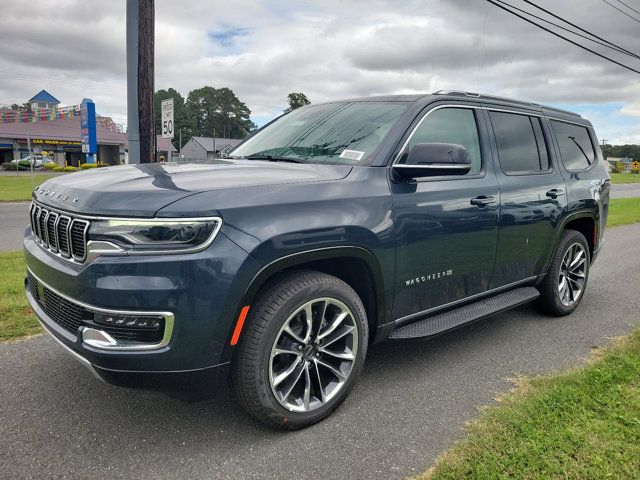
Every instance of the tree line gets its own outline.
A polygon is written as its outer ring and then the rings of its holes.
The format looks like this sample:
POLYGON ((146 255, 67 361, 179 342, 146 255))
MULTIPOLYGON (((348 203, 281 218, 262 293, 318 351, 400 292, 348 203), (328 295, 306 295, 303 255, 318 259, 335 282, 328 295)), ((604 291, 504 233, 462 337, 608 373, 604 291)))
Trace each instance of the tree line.
POLYGON ((603 155, 605 159, 609 157, 624 158, 626 157, 635 160, 640 160, 640 145, 634 144, 616 145, 612 145, 606 144, 601 147, 603 155))
MULTIPOLYGON (((225 87, 219 88, 206 86, 190 91, 186 98, 173 88, 157 90, 154 95, 155 128, 157 133, 161 132, 161 102, 166 99, 173 98, 174 106, 174 146, 179 149, 193 136, 242 139, 258 127, 251 119, 251 111, 245 103, 241 101, 231 89, 225 87), (180 131, 182 131, 182 145, 179 145, 180 131)), ((287 100, 289 107, 284 110, 285 113, 310 103, 305 94, 298 92, 288 94, 287 100)))

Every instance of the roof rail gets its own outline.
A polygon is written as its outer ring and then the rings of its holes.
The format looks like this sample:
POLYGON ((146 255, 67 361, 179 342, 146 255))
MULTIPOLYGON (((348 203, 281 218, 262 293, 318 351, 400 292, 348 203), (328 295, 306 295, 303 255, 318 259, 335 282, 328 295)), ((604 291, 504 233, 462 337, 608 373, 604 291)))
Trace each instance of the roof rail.
POLYGON ((441 95, 460 96, 483 99, 483 100, 506 102, 530 107, 539 108, 543 108, 579 117, 582 117, 579 114, 565 110, 553 107, 542 105, 534 102, 530 102, 506 97, 494 96, 473 92, 453 90, 439 90, 432 95, 441 95))

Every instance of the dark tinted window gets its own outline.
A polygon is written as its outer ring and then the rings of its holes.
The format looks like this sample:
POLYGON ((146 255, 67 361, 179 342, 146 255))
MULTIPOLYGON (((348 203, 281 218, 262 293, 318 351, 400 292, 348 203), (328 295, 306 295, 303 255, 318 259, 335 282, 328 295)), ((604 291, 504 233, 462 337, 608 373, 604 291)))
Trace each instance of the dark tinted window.
POLYGON ((540 119, 523 115, 500 112, 489 112, 497 144, 499 161, 503 171, 508 173, 545 171, 549 169, 548 156, 539 120, 540 119))
POLYGON ((586 168, 595 161, 595 152, 587 128, 580 126, 559 121, 551 121, 555 133, 559 144, 562 161, 568 171, 573 171, 582 170, 586 168))
POLYGON ((433 111, 426 116, 409 141, 408 148, 420 143, 446 143, 460 145, 467 149, 473 166, 468 174, 477 174, 481 168, 481 153, 478 131, 474 111, 467 108, 444 108, 433 111))

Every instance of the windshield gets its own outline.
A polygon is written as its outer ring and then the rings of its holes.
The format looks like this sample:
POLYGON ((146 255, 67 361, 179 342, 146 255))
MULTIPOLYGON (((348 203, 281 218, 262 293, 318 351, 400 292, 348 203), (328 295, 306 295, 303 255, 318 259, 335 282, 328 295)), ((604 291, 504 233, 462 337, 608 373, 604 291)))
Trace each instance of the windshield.
POLYGON ((356 164, 365 162, 376 149, 394 124, 407 108, 406 104, 386 102, 355 102, 351 103, 335 103, 307 106, 292 111, 261 130, 229 154, 233 158, 243 157, 279 161, 297 161, 305 163, 356 164))

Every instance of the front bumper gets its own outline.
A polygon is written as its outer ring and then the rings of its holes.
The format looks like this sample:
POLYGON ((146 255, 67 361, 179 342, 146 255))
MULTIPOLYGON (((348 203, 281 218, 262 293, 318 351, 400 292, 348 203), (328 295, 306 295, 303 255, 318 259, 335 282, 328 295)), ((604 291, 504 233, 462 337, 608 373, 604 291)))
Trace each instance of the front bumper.
POLYGON ((27 283, 26 294, 31 307, 47 332, 79 361, 101 379, 123 386, 174 392, 203 382, 195 379, 220 377, 228 366, 229 339, 246 286, 258 269, 258 263, 221 233, 207 250, 193 254, 135 257, 101 257, 82 265, 72 265, 42 249, 32 238, 28 229, 24 242, 25 258, 30 275, 68 300, 92 311, 126 311, 149 315, 158 313, 171 316, 171 332, 163 337, 163 341, 145 348, 127 348, 125 341, 120 348, 99 348, 83 340, 84 324, 75 331, 53 320, 41 306, 27 283))

